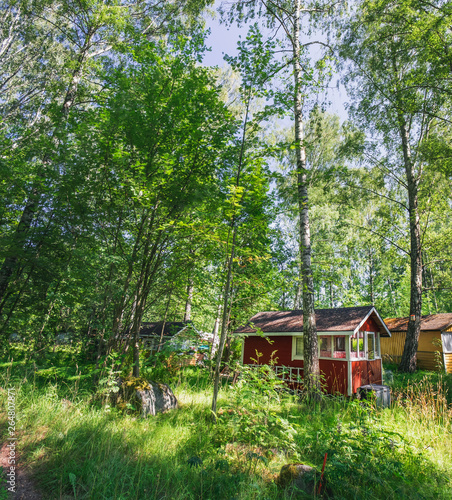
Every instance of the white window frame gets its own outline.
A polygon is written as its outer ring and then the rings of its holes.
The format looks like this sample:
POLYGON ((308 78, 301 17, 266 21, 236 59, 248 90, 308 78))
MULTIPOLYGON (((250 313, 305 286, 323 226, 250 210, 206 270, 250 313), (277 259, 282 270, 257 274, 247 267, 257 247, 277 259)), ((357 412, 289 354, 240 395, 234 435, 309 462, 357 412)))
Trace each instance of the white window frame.
POLYGON ((350 336, 339 335, 335 335, 332 339, 332 359, 337 360, 349 360, 350 353, 349 348, 349 342, 350 336), (339 338, 343 338, 344 340, 344 351, 342 351, 336 350, 336 339, 339 338), (346 356, 340 357, 335 357, 334 354, 336 352, 344 352, 346 356))
POLYGON ((339 332, 339 334, 333 333, 323 333, 323 332, 317 336, 319 340, 321 336, 322 337, 331 337, 331 357, 320 356, 320 340, 318 343, 318 349, 319 359, 325 360, 346 361, 350 360, 350 333, 345 333, 339 332), (339 337, 345 338, 345 353, 345 357, 341 357, 335 358, 334 355, 335 339, 339 337))
POLYGON ((333 358, 334 350, 334 339, 335 337, 331 335, 318 335, 318 350, 319 358, 322 359, 335 359, 333 358), (322 337, 325 338, 329 338, 330 340, 330 348, 331 356, 322 356, 320 355, 321 349, 320 340, 322 337))
POLYGON ((358 361, 367 360, 367 337, 366 332, 358 331, 353 335, 357 335, 355 339, 351 338, 354 336, 350 336, 349 354, 350 358, 349 359, 353 361, 358 361), (357 342, 358 353, 358 357, 351 357, 351 353, 353 353, 357 352, 352 350, 352 340, 356 340, 357 342), (359 336, 361 332, 363 335, 362 339, 363 341, 363 350, 359 350, 359 342, 360 338, 359 336))
POLYGON ((296 353, 297 339, 302 339, 303 342, 303 336, 301 335, 294 335, 292 338, 292 360, 304 360, 304 345, 303 348, 303 355, 297 355, 296 353))
POLYGON ((364 334, 365 341, 364 344, 365 359, 369 361, 372 361, 381 359, 380 335, 379 332, 371 332, 365 331, 364 334), (374 357, 373 359, 369 359, 368 354, 368 337, 369 335, 373 335, 374 339, 374 357))

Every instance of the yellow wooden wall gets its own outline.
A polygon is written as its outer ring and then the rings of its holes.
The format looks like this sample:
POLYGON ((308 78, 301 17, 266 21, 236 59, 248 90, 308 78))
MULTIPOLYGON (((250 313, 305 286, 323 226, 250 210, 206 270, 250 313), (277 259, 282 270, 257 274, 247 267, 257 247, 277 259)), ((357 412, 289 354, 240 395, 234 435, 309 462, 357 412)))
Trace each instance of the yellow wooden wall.
POLYGON ((391 338, 383 337, 380 338, 381 352, 383 359, 391 357, 399 357, 402 355, 405 341, 406 333, 404 332, 391 332, 391 338))
MULTIPOLYGON (((419 341, 417 356, 417 364, 419 369, 434 370, 442 370, 441 361, 442 363, 442 354, 441 333, 437 331, 421 331, 419 341), (435 340, 438 345, 433 344, 435 340)), ((405 341, 406 332, 393 332, 391 338, 381 337, 381 354, 384 361, 388 361, 396 363, 400 363, 405 341)), ((452 371, 452 354, 450 354, 450 361, 451 369, 446 371, 452 371)), ((448 366, 447 361, 445 366, 448 366)))
POLYGON ((452 374, 452 353, 444 353, 445 361, 446 372, 452 374))
POLYGON ((442 352, 442 348, 441 333, 437 331, 432 332, 430 331, 421 331, 419 341, 418 351, 442 352))

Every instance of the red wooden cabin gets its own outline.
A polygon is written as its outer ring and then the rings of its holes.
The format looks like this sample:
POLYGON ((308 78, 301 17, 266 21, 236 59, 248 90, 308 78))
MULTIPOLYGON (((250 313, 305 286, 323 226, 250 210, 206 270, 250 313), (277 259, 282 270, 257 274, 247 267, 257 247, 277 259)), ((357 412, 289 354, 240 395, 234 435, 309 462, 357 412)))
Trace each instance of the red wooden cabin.
MULTIPOLYGON (((360 386, 370 384, 382 384, 382 365, 380 343, 380 337, 391 337, 390 332, 374 307, 370 306, 315 310, 318 336, 320 369, 324 377, 324 390, 331 394, 338 393, 349 396, 354 395, 360 386)), ((292 311, 261 312, 252 317, 246 326, 236 330, 235 334, 243 334, 245 338, 242 349, 242 363, 249 365, 273 363, 274 368, 281 377, 292 385, 303 379, 303 314, 301 310, 292 311)))

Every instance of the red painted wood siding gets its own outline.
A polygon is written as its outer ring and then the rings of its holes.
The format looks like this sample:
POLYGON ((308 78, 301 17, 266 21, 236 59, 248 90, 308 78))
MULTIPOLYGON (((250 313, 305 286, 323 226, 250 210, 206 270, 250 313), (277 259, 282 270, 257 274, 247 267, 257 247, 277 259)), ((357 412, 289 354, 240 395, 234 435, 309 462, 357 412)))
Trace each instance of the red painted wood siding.
MULTIPOLYGON (((255 364, 255 360, 259 359, 259 364, 269 364, 273 351, 277 351, 273 354, 273 359, 277 365, 296 367, 303 367, 303 360, 292 360, 292 336, 276 336, 274 337, 269 337, 270 341, 275 341, 271 345, 265 338, 257 337, 248 337, 245 339, 243 364, 255 364), (256 353, 256 349, 262 356, 258 357, 256 353)), ((332 360, 319 360, 321 370, 325 378, 324 383, 324 388, 326 392, 333 394, 338 392, 343 394, 347 394, 348 383, 347 368, 347 362, 340 360, 330 359, 332 360)))
POLYGON ((263 355, 259 359, 259 364, 269 364, 270 362, 273 351, 276 351, 273 357, 274 364, 284 366, 303 367, 303 360, 292 360, 292 336, 280 336, 268 337, 269 340, 274 342, 271 345, 266 338, 252 336, 245 338, 243 362, 245 364, 254 364, 258 357, 256 353, 256 350, 263 355))
POLYGON ((371 317, 369 317, 359 330, 360 331, 374 332, 378 332, 380 331, 378 326, 374 319, 371 317))
POLYGON ((368 360, 352 361, 352 392, 355 394, 359 386, 370 384, 382 384, 382 380, 381 359, 375 360, 368 360))
POLYGON ((319 362, 320 370, 325 378, 322 381, 322 387, 325 392, 332 394, 341 393, 339 394, 347 395, 348 385, 348 373, 347 368, 349 362, 335 359, 328 360, 320 359, 319 362))
MULTIPOLYGON (((352 393, 355 393, 358 387, 372 383, 377 384, 382 384, 382 379, 381 360, 370 360, 348 361, 337 359, 319 359, 320 369, 324 376, 324 390, 330 394, 339 393, 346 395, 348 394, 348 363, 352 363, 352 393)), ((267 337, 274 343, 269 343, 266 338, 250 336, 245 339, 243 362, 245 364, 255 364, 255 360, 259 360, 259 364, 269 364, 273 355, 273 360, 275 365, 297 367, 303 367, 303 360, 292 360, 292 336, 281 336, 267 337), (256 349, 261 356, 257 357, 256 349)), ((375 324, 375 330, 372 324, 364 324, 362 330, 365 331, 378 331, 375 324)))

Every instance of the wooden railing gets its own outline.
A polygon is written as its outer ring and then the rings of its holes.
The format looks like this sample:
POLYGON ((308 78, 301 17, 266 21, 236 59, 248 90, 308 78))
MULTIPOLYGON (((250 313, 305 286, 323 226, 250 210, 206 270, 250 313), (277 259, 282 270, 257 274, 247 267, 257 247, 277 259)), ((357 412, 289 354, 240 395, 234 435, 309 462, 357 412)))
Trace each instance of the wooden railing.
MULTIPOLYGON (((292 383, 300 382, 303 378, 303 368, 295 367, 278 366, 272 365, 267 366, 272 369, 278 377, 287 382, 294 382, 292 383)), ((257 365, 246 365, 252 368, 257 369, 262 365, 257 365)))

